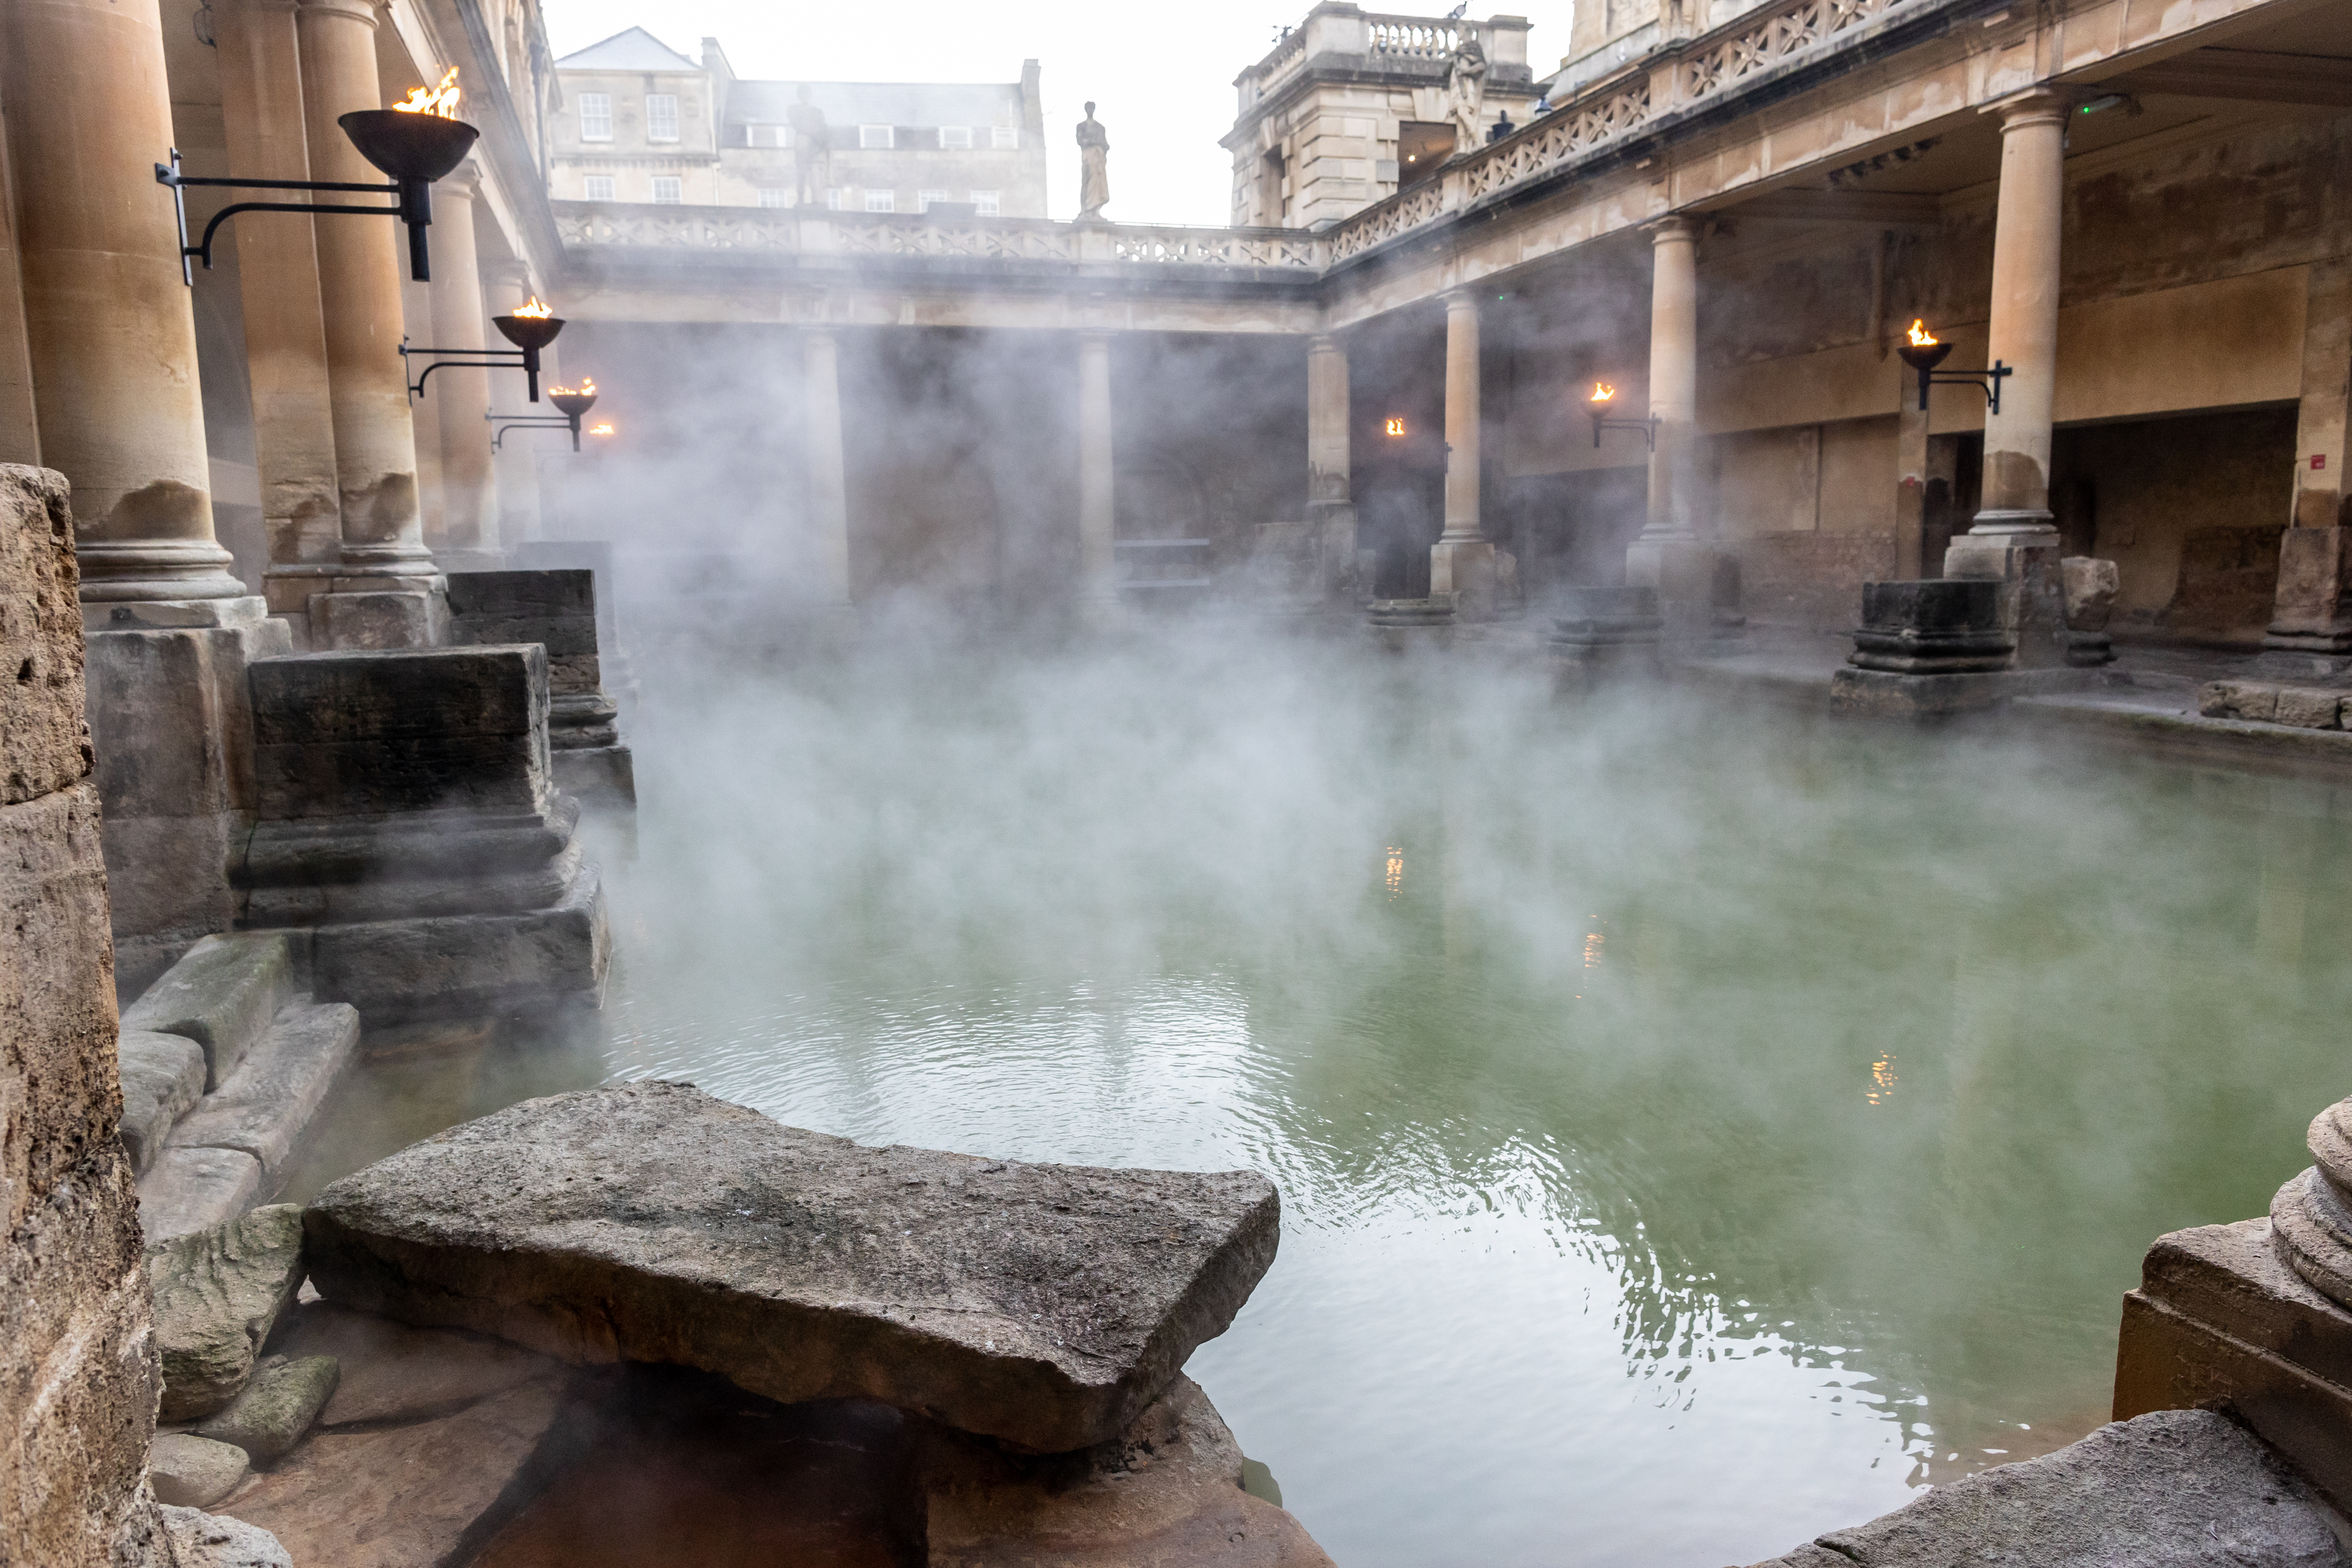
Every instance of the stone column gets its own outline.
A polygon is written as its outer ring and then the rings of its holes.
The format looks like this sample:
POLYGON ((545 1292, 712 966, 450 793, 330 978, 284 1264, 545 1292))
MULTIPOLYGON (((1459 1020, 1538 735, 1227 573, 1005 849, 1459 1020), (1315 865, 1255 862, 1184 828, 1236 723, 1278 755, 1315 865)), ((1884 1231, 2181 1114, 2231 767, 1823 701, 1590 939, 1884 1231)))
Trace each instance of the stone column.
MULTIPOLYGON (((487 368, 453 366, 433 372, 429 386, 438 414, 444 548, 464 554, 490 555, 499 549, 498 499, 488 423, 482 416, 491 407, 491 373, 487 368)), ((508 345, 488 343, 488 315, 475 240, 474 203, 482 184, 479 167, 472 159, 436 186, 434 195, 434 275, 431 283, 434 347, 477 351, 508 345)))
POLYGON ((2061 270, 2066 99, 2055 90, 2036 89, 2000 104, 2003 135, 1989 326, 1989 358, 2013 370, 2001 384, 2001 411, 1986 418, 1980 509, 1969 531, 1954 539, 1946 553, 1945 576, 2000 578, 2020 585, 2021 662, 2048 663, 2048 648, 2063 641, 2063 611, 2057 570, 2059 545, 2049 499, 2061 270), (2054 639, 2036 630, 2045 626, 2060 635, 2054 639))
POLYGON ((828 330, 808 330, 803 337, 807 517, 817 566, 817 588, 826 607, 846 607, 850 603, 847 504, 836 335, 828 330))
POLYGON ((161 22, 154 7, 92 0, 9 0, 4 90, 18 219, 24 309, 42 459, 71 481, 83 604, 239 599, 247 594, 214 535, 191 294, 183 282, 171 199, 153 182, 152 166, 173 142, 161 22))
MULTIPOLYGON (((309 596, 331 586, 339 558, 341 516, 314 220, 310 215, 251 213, 232 219, 228 229, 236 246, 259 479, 268 551, 263 590, 271 613, 307 626, 309 596)), ((229 166, 237 174, 265 179, 305 180, 310 177, 293 0, 220 0, 214 13, 229 166)))
MULTIPOLYGON (((341 575, 335 579, 333 603, 315 606, 313 639, 334 647, 416 647, 436 642, 445 617, 441 578, 423 541, 415 449, 404 363, 396 351, 403 333, 404 231, 391 220, 336 216, 316 224, 341 522, 341 575)), ((298 34, 310 155, 314 178, 341 182, 382 183, 385 177, 357 153, 336 121, 344 111, 383 107, 375 49, 376 9, 371 0, 299 0, 298 34)))
POLYGON ((1713 595, 1714 554, 1700 537, 1696 437, 1697 313, 1696 259, 1698 227, 1696 221, 1677 215, 1652 227, 1654 268, 1649 379, 1650 414, 1655 421, 1644 527, 1626 553, 1626 584, 1656 590, 1670 631, 1687 636, 1705 618, 1713 595))
POLYGON ((1311 340, 1308 355, 1307 513, 1319 561, 1318 587, 1327 600, 1353 596, 1357 576, 1356 510, 1352 498, 1350 436, 1350 395, 1349 365, 1345 351, 1331 334, 1318 334, 1311 340))
POLYGON ((1078 436, 1079 479, 1080 604, 1082 616, 1097 625, 1116 619, 1119 612, 1115 545, 1116 531, 1113 407, 1109 356, 1110 334, 1087 331, 1079 337, 1078 436))
POLYGON ((1901 379, 1903 395, 1898 413, 1897 443, 1897 485, 1895 500, 1895 581, 1915 581, 1925 574, 1926 497, 1929 466, 1929 414, 1919 407, 1915 374, 1907 372, 1901 379))
POLYGON ((2348 509, 2345 468, 2352 454, 2347 429, 2352 429, 2352 258, 2335 258, 2313 263, 2309 274, 2296 454, 2294 510, 2284 533, 2273 622, 2265 640, 2266 662, 2290 673, 2301 669, 2331 674, 2352 666, 2352 509, 2348 509))
POLYGON ((1431 554, 1431 594, 1433 600, 1450 596, 1457 614, 1468 618, 1487 618, 1495 610, 1495 548, 1481 532, 1481 374, 1478 304, 1475 289, 1457 288, 1443 295, 1446 311, 1444 420, 1447 452, 1443 531, 1431 554))

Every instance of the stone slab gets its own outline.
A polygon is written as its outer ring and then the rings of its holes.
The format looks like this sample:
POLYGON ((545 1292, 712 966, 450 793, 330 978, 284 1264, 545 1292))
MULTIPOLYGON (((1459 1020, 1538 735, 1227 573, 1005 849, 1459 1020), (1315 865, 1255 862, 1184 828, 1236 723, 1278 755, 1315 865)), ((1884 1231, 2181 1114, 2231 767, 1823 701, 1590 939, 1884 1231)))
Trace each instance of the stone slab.
POLYGON ((486 1331, 573 1362, 654 1361, 703 1368, 779 1402, 865 1396, 1040 1452, 1067 1451, 1113 1437, 1171 1383, 1195 1345, 1223 1331, 1275 1255, 1280 1204, 1271 1183, 1253 1173, 1194 1173, 1024 1164, 898 1147, 874 1149, 782 1125, 684 1085, 653 1082, 535 1100, 450 1130, 331 1185, 308 1211, 312 1277, 326 1299, 416 1323, 486 1331))
POLYGON ((150 1477, 159 1503, 192 1509, 206 1509, 243 1482, 250 1471, 250 1458, 245 1449, 228 1442, 187 1433, 163 1433, 156 1437, 150 1452, 150 1477))
POLYGON ((1289 1512, 1243 1490, 1244 1455, 1199 1385, 1181 1376, 1116 1439, 1076 1455, 1027 1459, 961 1434, 932 1433, 919 1460, 929 1568, 1273 1568, 1276 1564, 1327 1568, 1331 1561, 1289 1512))
POLYGON ((551 750, 553 780, 557 786, 590 808, 634 808, 636 803, 633 752, 627 745, 551 750))
POLYGON ((610 955, 609 928, 600 878, 593 867, 583 867, 561 901, 549 908, 519 912, 434 916, 321 926, 312 935, 313 979, 318 994, 354 1005, 372 1025, 390 1025, 436 1016, 504 1015, 561 1005, 600 1006, 610 955))
POLYGON ((241 1215, 260 1196, 265 1173, 257 1159, 240 1151, 206 1148, 172 1148, 168 1143, 155 1163, 138 1182, 138 1215, 142 1232, 150 1247, 217 1226, 241 1215))
POLYGON ((287 1003, 265 1036, 215 1093, 206 1096, 170 1133, 170 1147, 238 1150, 259 1163, 265 1185, 273 1190, 333 1089, 357 1058, 361 1016, 350 1005, 299 999, 287 1003))
POLYGON ((206 1060, 201 1046, 183 1036, 125 1029, 117 1040, 123 1103, 121 1137, 134 1171, 143 1173, 155 1163, 177 1119, 194 1108, 202 1097, 206 1077, 206 1060))
POLYGON ((78 573, 67 483, 53 470, 0 464, 0 805, 16 805, 73 786, 90 776, 94 755, 85 714, 83 638, 77 598, 78 573))
POLYGON ((196 1429, 196 1436, 232 1445, 263 1464, 275 1460, 295 1446, 311 1427, 335 1391, 340 1374, 339 1363, 332 1356, 264 1356, 240 1394, 227 1407, 210 1417, 196 1429))
POLYGON ((1923 718, 1985 711, 2018 699, 2094 689, 2110 683, 2113 678, 2095 669, 2054 667, 1943 674, 1906 674, 1851 668, 1837 669, 1831 680, 1831 710, 1854 717, 1923 718))
POLYGON ((2101 1428, 2075 1444, 2033 1459, 1995 1468, 1931 1490, 1905 1508, 1859 1527, 1833 1531, 1763 1568, 1820 1568, 1823 1550, 1848 1568, 2340 1568, 2348 1559, 2319 1498, 2263 1443, 2227 1417, 2212 1411, 2162 1411, 2101 1428))
POLYGON ((208 937, 195 945, 122 1013, 121 1028, 180 1036, 195 1040, 206 1054, 208 1090, 220 1089, 250 1048, 264 1037, 294 992, 294 977, 286 937, 277 932, 238 932, 208 937))
POLYGON ((161 1510, 177 1568, 295 1568, 294 1560, 269 1532, 235 1519, 203 1513, 193 1508, 166 1506, 161 1510))
POLYGON ((271 1531, 301 1568, 444 1568, 470 1562, 483 1541, 544 1484, 541 1457, 562 1409, 562 1383, 542 1381, 513 1388, 442 1418, 377 1428, 316 1431, 268 1473, 258 1476, 221 1505, 230 1515, 271 1531))
POLYGON ((308 597, 309 639, 313 647, 346 650, 404 650, 429 647, 446 640, 448 616, 445 597, 436 591, 334 591, 308 597))
POLYGON ((301 1209, 280 1204, 150 1249, 146 1268, 154 1300, 154 1325, 165 1380, 160 1415, 167 1424, 194 1421, 226 1407, 242 1390, 268 1336, 293 1299, 303 1279, 301 1209))
POLYGON ((447 1415, 480 1399, 560 1373, 561 1364, 497 1339, 443 1330, 418 1329, 320 1300, 299 1305, 277 1343, 289 1356, 334 1356, 341 1369, 339 1383, 319 1418, 327 1426, 408 1422, 447 1415))

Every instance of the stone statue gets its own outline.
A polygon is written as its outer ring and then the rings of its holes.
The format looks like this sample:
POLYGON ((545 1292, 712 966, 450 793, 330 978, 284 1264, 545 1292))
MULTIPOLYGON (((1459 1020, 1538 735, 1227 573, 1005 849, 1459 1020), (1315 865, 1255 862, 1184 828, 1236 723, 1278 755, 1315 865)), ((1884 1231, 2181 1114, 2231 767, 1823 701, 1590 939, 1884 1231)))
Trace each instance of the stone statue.
POLYGON ((1101 211, 1109 199, 1107 172, 1108 137, 1106 129, 1095 119, 1096 103, 1089 101, 1085 104, 1087 117, 1076 129, 1076 136, 1082 160, 1079 221, 1101 221, 1101 211))
POLYGON ((825 190, 829 183, 830 131, 823 111, 813 102, 812 89, 805 84, 799 88, 798 101, 788 109, 788 121, 792 128, 798 181, 797 203, 803 206, 823 206, 825 203, 825 190))
POLYGON ((1455 127, 1455 147, 1461 153, 1475 152, 1485 141, 1482 111, 1485 83, 1488 68, 1484 51, 1475 34, 1465 29, 1450 68, 1447 87, 1450 114, 1455 127))

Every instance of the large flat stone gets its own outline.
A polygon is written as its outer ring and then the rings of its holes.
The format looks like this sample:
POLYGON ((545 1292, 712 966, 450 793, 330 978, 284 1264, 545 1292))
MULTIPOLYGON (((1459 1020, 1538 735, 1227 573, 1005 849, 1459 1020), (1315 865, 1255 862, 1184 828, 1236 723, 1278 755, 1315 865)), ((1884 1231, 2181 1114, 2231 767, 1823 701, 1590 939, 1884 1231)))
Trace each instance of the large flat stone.
POLYGON ((2213 1411, 2165 1411, 2107 1426, 2072 1446, 2032 1460, 2002 1466, 1933 1489, 1903 1509, 1860 1527, 1834 1531, 1763 1568, 2339 1568, 2347 1559, 2317 1496, 2257 1438, 2213 1411))
POLYGON ((198 1510, 209 1507, 245 1480, 250 1470, 250 1457, 243 1447, 214 1438, 186 1433, 166 1433, 156 1436, 150 1454, 150 1477, 159 1503, 198 1510))
POLYGON ((341 1369, 340 1382, 319 1419, 327 1426, 414 1421, 444 1415, 527 1382, 547 1379, 561 1371, 561 1364, 494 1338, 441 1330, 418 1329, 319 1300, 298 1306, 278 1342, 289 1356, 334 1356, 341 1369))
POLYGON ((561 1382, 541 1381, 509 1390, 443 1418, 386 1427, 316 1431, 268 1474, 260 1475, 220 1505, 225 1512, 272 1532, 300 1568, 446 1568, 470 1561, 482 1542, 544 1483, 537 1462, 562 1408, 561 1382))
POLYGON ((143 1173, 153 1165, 177 1120, 194 1107, 202 1096, 207 1071, 204 1049, 186 1037, 127 1029, 117 1042, 123 1102, 121 1134, 135 1172, 143 1173))
POLYGON ((301 1210, 294 1205, 272 1205, 205 1231, 178 1238, 151 1250, 146 1266, 154 1298, 154 1322, 165 1377, 161 1416, 167 1423, 193 1421, 226 1406, 246 1385, 262 1345, 294 1297, 303 1279, 301 1210))
POLYGON ((278 1013, 294 994, 294 980, 286 935, 280 932, 243 932, 208 937, 195 945, 122 1013, 121 1028, 182 1036, 196 1041, 205 1050, 208 1066, 207 1089, 219 1089, 249 1049, 267 1034, 278 1013))
POLYGON ((644 1083, 532 1100, 439 1134, 329 1187, 306 1215, 313 1279, 327 1299, 419 1324, 475 1329, 579 1363, 662 1362, 705 1368, 777 1401, 868 1397, 1039 1452, 1068 1451, 1114 1437, 1169 1385, 1195 1345, 1223 1331, 1275 1256, 1279 1197, 1265 1177, 1024 1164, 900 1147, 873 1149, 780 1124, 682 1084, 644 1083))
POLYGON ((149 1247, 213 1227, 241 1215, 260 1196, 264 1176, 259 1162, 242 1151, 198 1147, 173 1147, 168 1142, 153 1166, 137 1180, 138 1220, 149 1247))
POLYGON ((236 1150, 251 1156, 261 1167, 264 1184, 274 1192, 288 1163, 331 1091, 356 1058, 360 1032, 360 1015, 347 1004, 315 1004, 304 999, 287 1004, 264 1037, 215 1093, 208 1095, 172 1131, 170 1147, 236 1150))

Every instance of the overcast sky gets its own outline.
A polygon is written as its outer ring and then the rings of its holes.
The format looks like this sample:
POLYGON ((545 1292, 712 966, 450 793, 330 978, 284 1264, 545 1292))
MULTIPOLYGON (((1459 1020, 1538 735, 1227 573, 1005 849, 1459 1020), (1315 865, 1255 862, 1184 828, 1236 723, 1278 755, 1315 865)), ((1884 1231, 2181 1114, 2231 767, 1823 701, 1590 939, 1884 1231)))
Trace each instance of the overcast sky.
MULTIPOLYGON (((691 58, 705 35, 719 38, 739 77, 877 81, 1013 81, 1026 57, 1040 59, 1049 159, 1050 216, 1067 219, 1076 212, 1076 155, 1072 132, 1090 98, 1109 133, 1113 220, 1221 225, 1229 220, 1230 160, 1217 142, 1235 117, 1233 79, 1269 50, 1281 26, 1300 22, 1313 0, 1186 0, 1168 5, 1074 0, 891 0, 887 4, 780 5, 772 0, 543 0, 551 42, 559 57, 636 25, 691 58)), ((1571 0, 1533 0, 1508 9, 1533 21, 1528 59, 1540 76, 1566 51, 1571 0)), ((1443 14, 1443 5, 1399 9, 1443 14)), ((1475 5, 1479 16, 1505 7, 1475 5)))

